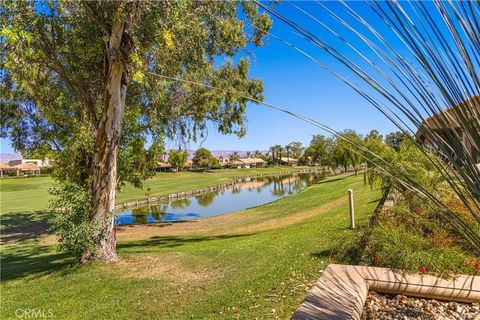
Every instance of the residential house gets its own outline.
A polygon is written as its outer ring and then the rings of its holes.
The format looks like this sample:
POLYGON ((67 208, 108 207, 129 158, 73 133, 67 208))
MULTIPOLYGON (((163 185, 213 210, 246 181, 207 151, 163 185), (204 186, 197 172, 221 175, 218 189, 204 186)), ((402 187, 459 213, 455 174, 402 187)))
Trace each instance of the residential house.
POLYGON ((244 165, 241 165, 245 168, 254 168, 263 167, 267 166, 267 162, 264 160, 260 158, 242 158, 238 160, 244 165))
POLYGON ((241 168, 251 168, 266 167, 268 163, 264 160, 260 158, 255 158, 251 157, 247 158, 241 158, 232 162, 229 158, 223 157, 218 157, 218 158, 221 168, 225 167, 236 168, 240 169, 241 168))
POLYGON ((228 157, 221 156, 217 158, 219 162, 220 167, 222 167, 222 168, 230 166, 230 161, 228 157))
MULTIPOLYGON (((435 139, 432 139, 430 130, 442 137, 448 140, 449 134, 454 134, 460 137, 464 146, 464 150, 470 155, 475 163, 480 163, 480 152, 473 142, 471 136, 464 133, 466 132, 465 123, 470 123, 472 130, 468 131, 471 132, 475 129, 480 137, 480 95, 477 95, 468 99, 463 102, 448 108, 424 120, 422 124, 416 133, 416 139, 425 145, 430 146, 436 150, 435 139), (462 116, 464 119, 460 120, 462 116)), ((455 157, 454 151, 451 155, 445 155, 448 157, 455 157)))
POLYGON ((293 158, 289 157, 281 157, 280 160, 281 164, 290 165, 297 165, 298 163, 298 159, 293 158))
POLYGON ((159 161, 158 163, 157 161, 157 171, 166 172, 171 170, 171 164, 167 162, 163 161, 159 161))
POLYGON ((21 164, 29 164, 29 163, 33 164, 38 167, 50 167, 51 165, 51 160, 47 159, 18 159, 9 161, 8 164, 13 167, 21 164))

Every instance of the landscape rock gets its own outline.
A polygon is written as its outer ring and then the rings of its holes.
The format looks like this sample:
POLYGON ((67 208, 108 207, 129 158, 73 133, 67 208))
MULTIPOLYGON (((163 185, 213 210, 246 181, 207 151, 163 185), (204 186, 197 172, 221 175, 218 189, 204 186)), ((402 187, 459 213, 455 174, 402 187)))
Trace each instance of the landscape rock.
POLYGON ((362 316, 362 320, 385 320, 389 319, 422 320, 462 320, 466 319, 473 320, 480 320, 480 303, 474 303, 471 304, 409 297, 402 295, 390 296, 370 291, 366 300, 362 316))

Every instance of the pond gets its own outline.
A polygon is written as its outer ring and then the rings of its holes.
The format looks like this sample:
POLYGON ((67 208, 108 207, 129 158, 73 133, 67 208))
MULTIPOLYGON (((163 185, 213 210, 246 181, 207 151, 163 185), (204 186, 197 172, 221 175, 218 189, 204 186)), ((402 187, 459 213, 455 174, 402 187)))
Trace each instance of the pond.
POLYGON ((140 224, 160 222, 169 222, 182 221, 214 216, 258 206, 297 193, 313 183, 323 178, 323 174, 307 173, 287 175, 251 178, 236 182, 233 186, 222 190, 217 190, 199 195, 195 195, 182 199, 178 199, 167 202, 161 202, 154 205, 148 205, 117 213, 115 218, 117 224, 140 224))

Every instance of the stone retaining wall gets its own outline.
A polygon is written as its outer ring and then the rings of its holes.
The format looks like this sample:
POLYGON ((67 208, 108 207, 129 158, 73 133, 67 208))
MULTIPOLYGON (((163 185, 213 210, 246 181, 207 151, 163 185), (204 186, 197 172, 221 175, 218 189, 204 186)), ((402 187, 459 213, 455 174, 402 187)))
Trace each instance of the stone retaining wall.
POLYGON ((327 268, 292 317, 293 320, 344 320, 349 319, 360 320, 367 295, 369 290, 395 295, 399 294, 423 298, 472 303, 473 302, 480 302, 480 276, 458 275, 451 279, 444 279, 431 275, 418 275, 396 272, 386 268, 331 264, 327 268))

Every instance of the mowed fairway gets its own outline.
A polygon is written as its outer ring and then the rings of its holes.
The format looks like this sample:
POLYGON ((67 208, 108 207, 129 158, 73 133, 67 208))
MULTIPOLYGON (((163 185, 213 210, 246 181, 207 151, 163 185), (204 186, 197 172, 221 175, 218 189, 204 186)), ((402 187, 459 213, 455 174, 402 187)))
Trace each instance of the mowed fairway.
POLYGON ((297 194, 272 203, 243 211, 216 217, 181 223, 124 227, 118 231, 118 263, 92 263, 79 267, 67 263, 64 256, 55 252, 55 240, 51 235, 2 245, 2 299, 0 319, 15 319, 15 310, 29 308, 50 310, 57 319, 273 319, 288 319, 327 264, 331 262, 332 249, 356 236, 357 231, 348 229, 348 206, 346 194, 348 188, 355 189, 357 225, 365 225, 378 203, 380 192, 363 185, 363 176, 341 176, 318 183, 297 194))

